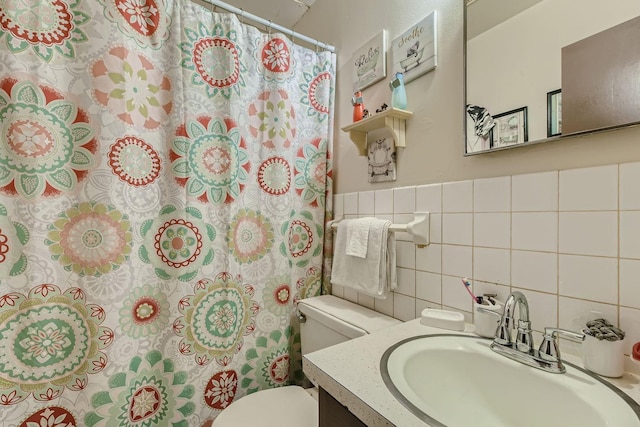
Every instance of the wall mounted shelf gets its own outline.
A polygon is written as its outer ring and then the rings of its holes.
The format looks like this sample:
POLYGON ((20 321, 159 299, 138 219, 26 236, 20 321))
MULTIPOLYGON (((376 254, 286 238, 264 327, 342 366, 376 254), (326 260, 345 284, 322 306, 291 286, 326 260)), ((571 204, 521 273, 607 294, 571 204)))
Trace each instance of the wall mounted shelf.
POLYGON ((371 131, 384 128, 388 128, 392 133, 396 147, 405 147, 405 120, 413 116, 413 112, 391 107, 381 113, 377 113, 371 117, 364 119, 342 128, 343 131, 349 133, 349 137, 356 146, 360 155, 367 156, 367 134, 371 131))

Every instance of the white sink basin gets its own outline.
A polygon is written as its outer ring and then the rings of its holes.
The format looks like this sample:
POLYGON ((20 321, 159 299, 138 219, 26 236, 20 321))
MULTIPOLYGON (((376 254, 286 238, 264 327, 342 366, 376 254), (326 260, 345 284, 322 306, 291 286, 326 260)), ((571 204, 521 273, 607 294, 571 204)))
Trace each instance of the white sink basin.
POLYGON ((412 412, 433 427, 571 427, 640 427, 640 406, 618 389, 576 366, 566 363, 567 373, 553 374, 529 367, 497 354, 489 349, 490 341, 471 336, 457 335, 432 335, 418 337, 403 341, 388 349, 381 360, 381 369, 384 381, 393 394, 412 412))

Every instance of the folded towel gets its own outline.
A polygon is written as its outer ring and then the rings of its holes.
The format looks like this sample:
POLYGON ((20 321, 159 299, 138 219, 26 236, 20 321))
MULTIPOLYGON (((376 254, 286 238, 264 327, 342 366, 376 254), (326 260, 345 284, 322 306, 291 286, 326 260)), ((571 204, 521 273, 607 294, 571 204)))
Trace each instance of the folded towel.
POLYGON ((370 222, 366 257, 362 258, 346 254, 347 242, 347 232, 350 220, 345 220, 339 223, 334 241, 334 248, 331 283, 337 285, 353 288, 359 292, 378 298, 386 298, 387 292, 397 287, 396 272, 396 249, 395 236, 389 232, 390 221, 372 218, 370 222))
POLYGON ((347 231, 346 254, 360 258, 366 258, 370 228, 373 218, 366 217, 366 218, 351 220, 347 223, 347 231))

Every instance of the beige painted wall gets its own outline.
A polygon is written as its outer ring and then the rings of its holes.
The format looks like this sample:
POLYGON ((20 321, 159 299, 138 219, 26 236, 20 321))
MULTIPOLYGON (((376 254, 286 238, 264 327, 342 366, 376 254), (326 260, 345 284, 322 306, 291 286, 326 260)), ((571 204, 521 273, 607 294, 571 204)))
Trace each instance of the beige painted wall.
MULTIPOLYGON (((334 191, 341 193, 526 173, 600 165, 640 160, 640 127, 631 128, 480 155, 464 157, 463 36, 463 0, 318 0, 297 25, 295 30, 336 46, 338 58, 335 131, 334 136, 334 191), (350 102, 352 94, 351 72, 349 66, 352 53, 383 28, 388 30, 390 40, 433 10, 438 10, 438 67, 407 85, 408 107, 415 115, 407 122, 407 148, 398 150, 398 178, 396 182, 373 184, 367 183, 367 162, 365 157, 359 157, 354 145, 340 128, 351 123, 352 107, 350 102)), ((385 80, 364 90, 363 94, 366 107, 372 112, 384 102, 390 105, 390 91, 385 80)))

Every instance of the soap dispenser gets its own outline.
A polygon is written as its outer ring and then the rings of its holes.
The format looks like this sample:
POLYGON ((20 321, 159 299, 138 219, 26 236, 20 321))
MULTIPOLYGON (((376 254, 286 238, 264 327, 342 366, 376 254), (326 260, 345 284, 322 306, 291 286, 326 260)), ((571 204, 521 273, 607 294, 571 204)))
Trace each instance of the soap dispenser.
POLYGON ((361 91, 356 91, 352 99, 352 104, 354 108, 353 111, 353 122, 356 122, 360 120, 364 117, 364 111, 363 100, 361 91))
POLYGON ((391 80, 389 84, 392 94, 391 104, 393 108, 402 109, 406 109, 407 105, 407 99, 404 81, 403 73, 397 72, 395 75, 394 79, 391 80))

